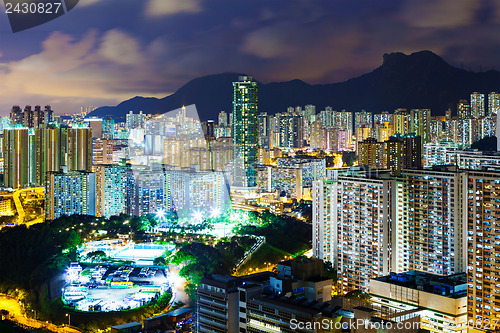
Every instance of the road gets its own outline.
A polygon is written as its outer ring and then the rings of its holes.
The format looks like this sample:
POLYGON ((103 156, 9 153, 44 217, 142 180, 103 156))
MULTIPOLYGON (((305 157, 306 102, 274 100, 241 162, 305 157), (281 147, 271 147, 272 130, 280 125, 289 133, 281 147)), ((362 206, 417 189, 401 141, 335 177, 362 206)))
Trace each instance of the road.
MULTIPOLYGON (((32 193, 41 196, 43 199, 45 188, 43 187, 32 187, 34 188, 18 189, 11 193, 5 194, 1 194, 0 196, 5 197, 12 197, 16 210, 18 214, 18 224, 24 224, 25 213, 24 208, 22 205, 20 198, 21 193, 32 193)), ((32 224, 44 222, 45 218, 41 217, 27 223, 28 228, 32 224)))
POLYGON ((38 329, 42 328, 53 332, 62 333, 81 333, 81 331, 77 329, 71 327, 65 326, 58 326, 51 323, 37 320, 29 318, 25 315, 23 311, 20 303, 14 298, 10 296, 4 294, 0 294, 0 310, 5 310, 9 311, 8 319, 13 321, 17 323, 20 327, 27 328, 31 328, 38 329))

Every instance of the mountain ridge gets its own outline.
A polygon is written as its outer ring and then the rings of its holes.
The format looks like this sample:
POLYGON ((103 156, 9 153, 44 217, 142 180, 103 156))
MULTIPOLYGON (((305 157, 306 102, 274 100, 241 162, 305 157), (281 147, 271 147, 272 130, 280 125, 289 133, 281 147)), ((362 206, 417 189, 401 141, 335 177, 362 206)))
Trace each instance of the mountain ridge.
MULTIPOLYGON (((460 99, 469 99, 470 93, 477 91, 484 93, 500 90, 500 72, 493 70, 485 72, 474 72, 454 67, 433 52, 425 50, 407 55, 401 52, 387 53, 383 55, 382 65, 369 72, 342 82, 312 85, 299 79, 281 82, 262 83, 256 78, 259 91, 259 111, 265 111, 271 114, 286 111, 287 106, 314 104, 318 112, 328 106, 336 110, 358 111, 363 110, 379 113, 383 111, 391 112, 398 108, 431 108, 433 115, 442 115, 450 106, 453 110, 460 99)), ((229 113, 232 109, 232 82, 238 79, 241 73, 227 73, 213 74, 193 79, 182 86, 174 93, 162 98, 144 97, 138 96, 122 102, 116 106, 99 107, 87 116, 112 117, 118 120, 124 120, 126 114, 130 111, 155 114, 168 112, 184 105, 196 104, 200 120, 217 119, 217 114, 223 110, 229 113)))

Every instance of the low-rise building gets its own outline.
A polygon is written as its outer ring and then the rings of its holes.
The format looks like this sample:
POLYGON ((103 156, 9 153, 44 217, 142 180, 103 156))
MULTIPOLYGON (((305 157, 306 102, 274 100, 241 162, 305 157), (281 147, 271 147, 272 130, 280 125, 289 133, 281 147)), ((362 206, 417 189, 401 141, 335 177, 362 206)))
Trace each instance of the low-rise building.
POLYGON ((132 323, 128 323, 114 326, 111 327, 111 333, 134 333, 141 332, 142 330, 142 324, 137 322, 130 322, 132 323))
POLYGON ((465 273, 443 276, 415 271, 409 271, 401 274, 392 273, 388 275, 371 279, 370 284, 371 301, 374 309, 378 312, 380 317, 388 319, 420 315, 421 328, 433 332, 467 332, 467 282, 465 273))

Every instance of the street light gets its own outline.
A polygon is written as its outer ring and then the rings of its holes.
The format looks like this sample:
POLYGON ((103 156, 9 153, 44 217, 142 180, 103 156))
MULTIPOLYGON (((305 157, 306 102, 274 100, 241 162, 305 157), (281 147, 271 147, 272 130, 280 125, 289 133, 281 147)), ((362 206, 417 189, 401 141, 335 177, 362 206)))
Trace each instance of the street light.
POLYGON ((70 314, 66 314, 66 315, 68 318, 68 326, 71 326, 70 318, 71 318, 70 314))
POLYGON ((36 321, 36 310, 32 310, 30 311, 34 312, 34 318, 36 321))

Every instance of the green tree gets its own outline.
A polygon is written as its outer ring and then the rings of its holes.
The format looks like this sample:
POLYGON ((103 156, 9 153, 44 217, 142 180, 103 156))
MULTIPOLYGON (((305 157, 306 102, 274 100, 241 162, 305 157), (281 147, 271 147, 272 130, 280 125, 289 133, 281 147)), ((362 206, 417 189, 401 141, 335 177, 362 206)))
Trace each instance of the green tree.
POLYGON ((168 264, 166 260, 165 261, 165 257, 161 256, 156 258, 153 261, 153 262, 155 265, 166 266, 168 264))
POLYGON ((93 251, 88 253, 86 256, 91 262, 102 262, 103 260, 106 256, 105 252, 101 250, 97 250, 99 251, 93 251))

